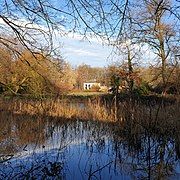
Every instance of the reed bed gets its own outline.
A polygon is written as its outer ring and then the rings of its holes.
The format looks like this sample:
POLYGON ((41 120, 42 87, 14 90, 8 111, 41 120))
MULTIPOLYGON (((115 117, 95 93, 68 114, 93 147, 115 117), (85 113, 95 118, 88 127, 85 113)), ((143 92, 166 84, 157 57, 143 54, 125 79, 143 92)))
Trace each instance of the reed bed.
POLYGON ((101 104, 99 99, 92 102, 90 99, 88 101, 84 102, 74 102, 72 103, 67 100, 58 99, 38 100, 33 100, 19 99, 15 98, 10 100, 0 99, 0 106, 1 110, 10 111, 14 113, 15 114, 23 114, 47 116, 56 117, 62 117, 70 119, 78 119, 89 120, 110 121, 114 121, 114 115, 113 111, 109 111, 106 107, 106 106, 101 104))
POLYGON ((90 99, 79 102, 66 99, 58 99, 60 98, 52 99, 46 99, 34 100, 15 98, 10 99, 6 99, 0 98, 0 109, 6 111, 10 111, 15 114, 40 115, 42 116, 59 117, 67 119, 75 119, 90 120, 110 122, 119 122, 122 127, 126 126, 131 129, 136 129, 156 128, 159 132, 163 129, 171 127, 179 127, 180 107, 180 100, 172 104, 166 105, 162 103, 152 104, 143 104, 139 101, 133 101, 129 100, 121 102, 115 103, 112 100, 110 104, 106 101, 99 98, 94 99, 90 99))

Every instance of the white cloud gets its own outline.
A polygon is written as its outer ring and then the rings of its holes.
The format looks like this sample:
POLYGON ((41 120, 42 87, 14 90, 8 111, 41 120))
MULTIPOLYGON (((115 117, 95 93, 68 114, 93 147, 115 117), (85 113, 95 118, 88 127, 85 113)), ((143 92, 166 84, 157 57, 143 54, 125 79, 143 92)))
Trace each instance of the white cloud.
MULTIPOLYGON (((110 54, 112 51, 112 46, 107 46, 107 42, 105 39, 104 41, 100 38, 98 38, 91 34, 86 34, 87 39, 85 39, 83 35, 76 33, 68 33, 64 27, 63 26, 59 26, 59 27, 62 31, 55 30, 54 33, 54 45, 59 48, 59 44, 63 44, 63 47, 59 50, 63 53, 62 54, 66 59, 68 61, 73 65, 78 65, 84 63, 94 66, 107 66, 109 62, 108 62, 107 58, 110 54)), ((20 19, 22 20, 14 21, 17 25, 21 25, 23 27, 39 29, 46 31, 48 30, 47 27, 41 25, 35 24, 33 24, 29 22, 24 19, 20 19)), ((146 64, 150 62, 151 62, 154 57, 154 53, 152 51, 149 47, 145 46, 143 51, 144 55, 145 62, 146 64)), ((4 22, 2 18, 0 18, 0 26, 5 26, 8 25, 4 22)), ((43 42, 43 36, 39 34, 38 38, 43 42)), ((133 46, 134 50, 139 48, 138 44, 133 46)))
MULTIPOLYGON (((90 33, 86 35, 86 38, 82 35, 78 33, 66 32, 68 31, 64 29, 64 27, 59 26, 59 27, 62 31, 55 30, 53 38, 54 44, 55 47, 59 47, 60 44, 63 44, 63 46, 60 50, 65 57, 67 61, 68 61, 73 65, 78 65, 84 63, 94 66, 103 66, 107 65, 107 60, 106 60, 109 55, 110 51, 110 48, 106 46, 103 47, 102 44, 103 43, 102 39, 98 38, 91 34, 90 33), (63 33, 61 32, 64 31, 63 33)), ((25 28, 41 30, 45 32, 48 30, 45 26, 32 23, 24 19, 20 19, 22 20, 17 20, 12 22, 18 25, 23 29, 25 28)), ((0 25, 1 25, 10 32, 12 32, 12 31, 3 20, 4 19, 0 18, 0 25)), ((46 42, 43 35, 37 34, 37 38, 38 39, 40 39, 39 43, 46 43, 46 42)), ((32 37, 36 35, 36 34, 32 34, 32 37)))
MULTIPOLYGON (((35 23, 31 23, 31 22, 24 19, 19 20, 15 20, 10 18, 8 18, 8 20, 11 24, 13 26, 18 26, 22 28, 22 29, 26 29, 24 28, 29 29, 27 28, 32 29, 37 29, 46 30, 45 26, 39 25, 35 23)), ((8 25, 0 16, 0 24, 5 26, 8 27, 8 25)))
POLYGON ((66 48, 67 51, 80 56, 92 56, 97 57, 98 55, 98 54, 87 50, 80 48, 82 49, 80 49, 66 48))

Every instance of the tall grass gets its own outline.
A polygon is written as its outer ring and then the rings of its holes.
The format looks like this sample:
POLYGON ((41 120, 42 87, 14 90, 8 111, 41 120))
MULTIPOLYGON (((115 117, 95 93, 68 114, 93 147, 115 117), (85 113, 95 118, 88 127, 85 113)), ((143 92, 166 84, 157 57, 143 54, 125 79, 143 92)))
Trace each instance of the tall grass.
POLYGON ((168 105, 164 105, 163 102, 159 103, 149 103, 148 105, 136 100, 135 101, 131 99, 124 101, 118 101, 118 103, 114 103, 114 101, 108 102, 99 98, 85 100, 80 102, 74 101, 71 99, 62 99, 58 98, 52 99, 44 99, 36 100, 24 99, 16 98, 8 99, 0 98, 0 110, 10 111, 16 114, 39 115, 43 116, 60 117, 71 119, 75 119, 92 120, 113 122, 117 121, 121 123, 121 127, 124 124, 132 126, 132 128, 135 128, 134 124, 140 128, 144 127, 149 128, 159 128, 159 132, 167 126, 174 126, 175 124, 179 127, 180 107, 180 100, 173 103, 168 105))
POLYGON ((109 111, 106 107, 106 106, 101 103, 99 99, 93 101, 89 99, 88 101, 82 103, 78 102, 74 102, 72 103, 67 100, 56 99, 40 100, 30 100, 14 98, 10 100, 0 99, 0 107, 1 109, 6 111, 10 111, 16 114, 20 114, 39 115, 57 117, 72 118, 76 119, 91 120, 110 121, 114 121, 114 116, 113 111, 109 111))

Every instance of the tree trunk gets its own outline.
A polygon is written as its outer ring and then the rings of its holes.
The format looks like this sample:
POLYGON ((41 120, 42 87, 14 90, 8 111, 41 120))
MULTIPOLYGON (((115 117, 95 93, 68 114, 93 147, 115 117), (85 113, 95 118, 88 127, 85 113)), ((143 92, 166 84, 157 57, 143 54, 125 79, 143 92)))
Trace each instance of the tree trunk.
POLYGON ((132 60, 129 48, 127 46, 128 50, 128 69, 129 73, 128 71, 129 79, 128 81, 130 93, 132 93, 134 84, 134 81, 132 77, 133 71, 132 60))

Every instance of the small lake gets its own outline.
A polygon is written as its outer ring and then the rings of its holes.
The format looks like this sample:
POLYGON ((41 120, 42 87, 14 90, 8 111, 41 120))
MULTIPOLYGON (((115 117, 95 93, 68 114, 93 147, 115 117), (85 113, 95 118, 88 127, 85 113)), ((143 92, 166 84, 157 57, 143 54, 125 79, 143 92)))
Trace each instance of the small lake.
POLYGON ((90 179, 114 180, 145 179, 180 179, 179 145, 177 140, 170 137, 166 140, 147 133, 137 135, 134 133, 129 134, 128 130, 123 132, 119 130, 119 124, 113 123, 89 121, 71 120, 66 120, 62 118, 43 117, 24 115, 16 115, 9 112, 1 112, 0 115, 0 179, 66 179, 70 180, 75 179, 79 180, 90 179))

